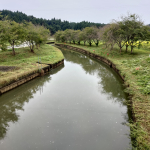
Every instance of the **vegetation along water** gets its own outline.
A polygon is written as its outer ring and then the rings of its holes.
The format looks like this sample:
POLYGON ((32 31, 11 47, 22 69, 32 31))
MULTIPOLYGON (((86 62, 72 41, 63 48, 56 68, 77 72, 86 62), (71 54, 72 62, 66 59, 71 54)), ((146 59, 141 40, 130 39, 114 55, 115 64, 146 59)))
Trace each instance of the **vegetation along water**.
POLYGON ((115 20, 111 23, 107 25, 102 28, 98 29, 95 27, 86 27, 81 31, 77 31, 68 29, 64 31, 60 31, 56 32, 55 37, 57 42, 66 45, 70 45, 74 47, 80 48, 90 52, 108 59, 114 63, 119 70, 121 74, 125 81, 124 83, 126 87, 125 91, 129 94, 130 98, 131 99, 125 102, 131 107, 133 114, 134 119, 130 122, 131 132, 131 136, 133 140, 132 142, 134 149, 143 149, 150 150, 150 116, 149 112, 150 108, 150 51, 150 43, 149 45, 150 37, 150 27, 145 25, 141 20, 139 16, 135 14, 129 14, 126 16, 122 16, 119 21, 115 20))
POLYGON ((131 113, 124 102, 127 100, 127 96, 123 91, 122 81, 120 78, 112 69, 105 65, 89 58, 85 55, 68 50, 62 50, 65 60, 65 65, 54 70, 48 75, 33 80, 1 96, 0 107, 0 126, 2 127, 0 131, 0 149, 3 150, 13 149, 17 150, 32 149, 46 149, 69 150, 85 149, 90 150, 92 149, 97 150, 101 149, 106 150, 110 149, 113 150, 127 150, 130 146, 130 129, 126 124, 129 120, 131 113))
MULTIPOLYGON (((64 58, 64 53, 66 59, 65 66, 60 72, 52 76, 54 80, 48 76, 31 81, 36 84, 35 88, 28 89, 29 97, 25 95, 25 101, 19 93, 20 87, 0 97, 1 116, 0 127, 2 137, 1 146, 4 149, 8 149, 11 144, 10 138, 24 141, 29 138, 28 145, 29 146, 41 149, 39 142, 43 141, 41 145, 49 146, 53 149, 60 149, 60 147, 66 149, 83 149, 83 147, 94 149, 98 149, 101 143, 101 149, 125 149, 129 147, 129 143, 132 142, 132 149, 145 150, 150 150, 150 69, 150 26, 145 24, 137 14, 130 14, 123 16, 118 20, 114 20, 108 24, 92 23, 88 22, 72 23, 55 19, 49 20, 38 19, 32 16, 28 16, 22 13, 3 10, 0 14, 0 89, 10 84, 26 77, 27 75, 42 72, 43 67, 56 63, 64 58), (106 67, 80 54, 63 50, 63 55, 60 50, 45 43, 52 43, 50 35, 54 37, 57 43, 65 45, 70 45, 74 47, 81 48, 91 53, 102 56, 112 62, 117 68, 124 79, 124 83, 119 82, 119 80, 115 78, 115 74, 106 67), (128 114, 131 109, 133 118, 118 116, 121 113, 128 114), (17 49, 14 47, 25 43, 29 47, 17 49), (124 136, 124 133, 130 134, 131 140, 124 136), (43 81, 42 86, 43 88, 39 88, 38 82, 43 81), (128 127, 120 124, 126 120, 128 127), (29 135, 25 127, 29 127, 29 135), (43 84, 48 86, 50 88, 44 88, 43 84), (120 140, 121 145, 116 142, 116 140, 120 140), (20 133, 25 134, 21 139, 20 133), (19 122, 18 127, 14 122, 19 122), (68 59, 71 54, 72 60, 68 59), (21 96, 22 101, 18 102, 21 96), (39 62, 44 64, 39 66, 39 62), (55 85, 51 84, 55 80, 55 85), (34 123, 32 118, 36 118, 34 123), (125 90, 121 84, 124 84, 125 90), (127 92, 128 98, 124 92, 127 92), (109 117, 114 114, 115 117, 109 117), (106 133, 105 130, 111 131, 106 133), (80 62, 76 61, 80 58, 80 62), (130 128, 130 132, 126 131, 130 128), (47 134, 51 131, 51 135, 47 134), (70 136, 74 133, 74 137, 70 136), (32 142, 31 137, 34 137, 32 142), (46 139, 45 138, 49 139, 49 143, 46 139), (23 108, 25 111, 21 111, 23 108)), ((15 149, 26 148, 26 144, 21 141, 14 145, 15 149)))

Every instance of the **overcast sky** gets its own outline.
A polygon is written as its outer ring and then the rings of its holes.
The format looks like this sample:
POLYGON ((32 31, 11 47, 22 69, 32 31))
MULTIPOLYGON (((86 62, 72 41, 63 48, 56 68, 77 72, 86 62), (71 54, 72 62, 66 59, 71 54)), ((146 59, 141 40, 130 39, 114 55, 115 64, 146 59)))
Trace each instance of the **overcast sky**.
POLYGON ((32 15, 38 18, 40 18, 51 19, 55 17, 57 19, 66 20, 70 22, 76 22, 87 21, 101 23, 108 23, 113 19, 118 19, 121 15, 125 15, 128 13, 126 12, 134 13, 138 14, 141 17, 145 24, 150 24, 150 0, 97 0, 33 0, 1 0, 0 5, 0 10, 7 9, 7 10, 16 11, 20 11, 28 15, 32 15))

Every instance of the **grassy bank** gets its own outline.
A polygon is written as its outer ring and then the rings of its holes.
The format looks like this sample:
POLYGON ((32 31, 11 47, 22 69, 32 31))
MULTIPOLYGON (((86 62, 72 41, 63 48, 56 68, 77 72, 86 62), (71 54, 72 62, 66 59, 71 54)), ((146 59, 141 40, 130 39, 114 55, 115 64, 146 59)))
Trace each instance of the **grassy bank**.
POLYGON ((120 55, 119 49, 116 45, 112 51, 108 49, 104 48, 103 44, 102 43, 97 47, 94 45, 90 47, 90 46, 86 45, 84 46, 82 42, 81 45, 64 43, 63 44, 81 48, 104 57, 112 61, 120 71, 121 75, 125 77, 125 84, 127 87, 125 91, 129 93, 131 97, 130 99, 132 100, 132 105, 130 100, 129 102, 128 100, 127 104, 131 105, 135 118, 134 123, 130 123, 131 131, 131 136, 134 140, 135 139, 133 144, 136 148, 134 149, 149 150, 150 148, 150 56, 149 58, 150 52, 150 45, 148 44, 144 44, 142 49, 134 49, 133 54, 130 53, 130 51, 126 52, 124 47, 123 50, 121 54, 120 55))
POLYGON ((35 62, 41 61, 41 63, 49 64, 53 64, 63 59, 64 58, 63 55, 60 50, 52 46, 48 45, 44 44, 46 45, 41 45, 41 47, 37 49, 34 50, 34 53, 31 53, 29 47, 16 49, 15 48, 16 54, 14 57, 12 54, 12 50, 9 50, 4 52, 0 51, 0 66, 15 66, 15 69, 11 70, 12 71, 4 72, 0 71, 0 88, 7 85, 12 82, 16 81, 28 75, 29 74, 36 72, 38 72, 39 68, 47 66, 48 65, 39 65, 35 62))

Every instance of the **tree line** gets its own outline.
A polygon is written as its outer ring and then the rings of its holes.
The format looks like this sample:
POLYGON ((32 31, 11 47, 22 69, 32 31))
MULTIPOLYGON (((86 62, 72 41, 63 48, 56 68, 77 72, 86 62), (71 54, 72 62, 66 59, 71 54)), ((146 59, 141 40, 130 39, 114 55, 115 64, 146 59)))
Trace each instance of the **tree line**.
POLYGON ((141 45, 142 47, 142 41, 147 41, 147 43, 150 39, 150 27, 145 25, 144 24, 141 20, 139 16, 135 14, 129 14, 126 16, 122 16, 120 20, 119 21, 115 20, 114 20, 109 24, 103 27, 98 28, 95 26, 91 27, 87 27, 82 30, 77 30, 67 29, 64 31, 57 31, 55 35, 55 37, 56 41, 63 42, 71 42, 80 44, 82 40, 84 42, 84 46, 86 42, 91 46, 93 42, 97 46, 99 45, 100 41, 107 47, 110 47, 110 50, 112 50, 115 44, 120 48, 120 53, 125 45, 126 49, 126 53, 128 49, 129 46, 131 49, 131 53, 133 52, 133 48, 136 47, 140 48, 141 45))
POLYGON ((6 20, 0 21, 0 47, 2 51, 8 50, 7 49, 8 44, 11 45, 13 53, 13 55, 15 55, 15 51, 14 47, 15 45, 19 45, 23 43, 26 43, 29 47, 32 53, 33 52, 34 54, 34 48, 36 45, 37 49, 40 45, 41 44, 45 43, 50 35, 50 31, 44 27, 39 25, 36 26, 30 22, 18 23, 17 23, 14 21, 6 20))
POLYGON ((63 31, 67 29, 81 30, 86 27, 96 26, 97 27, 101 27, 105 25, 105 24, 98 23, 94 23, 86 21, 83 21, 78 23, 65 21, 61 21, 61 19, 56 19, 54 18, 50 20, 48 20, 41 18, 37 18, 33 16, 28 16, 25 14, 21 12, 17 11, 18 12, 14 12, 7 10, 2 10, 0 14, 4 16, 1 18, 0 19, 2 19, 6 17, 7 16, 9 20, 15 21, 15 22, 19 23, 23 23, 24 21, 28 22, 32 22, 32 24, 36 25, 40 25, 45 27, 50 30, 50 31, 52 35, 56 33, 58 30, 62 30, 63 31))

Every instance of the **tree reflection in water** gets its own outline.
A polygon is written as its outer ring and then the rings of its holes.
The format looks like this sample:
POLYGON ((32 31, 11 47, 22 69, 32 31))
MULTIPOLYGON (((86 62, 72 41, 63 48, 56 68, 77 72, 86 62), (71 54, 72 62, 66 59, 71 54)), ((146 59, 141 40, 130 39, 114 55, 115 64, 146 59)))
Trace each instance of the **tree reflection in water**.
MULTIPOLYGON (((124 91, 123 81, 122 80, 116 72, 111 68, 102 62, 98 62, 98 61, 92 58, 89 59, 89 57, 85 55, 81 54, 77 52, 65 49, 61 49, 64 55, 65 59, 66 60, 73 63, 79 64, 85 70, 86 74, 95 75, 96 73, 98 80, 99 78, 98 86, 98 90, 102 93, 107 95, 107 100, 111 100, 114 103, 119 103, 121 106, 126 105, 125 102, 128 98, 127 94, 124 91)), ((128 107, 127 112, 127 113, 122 114, 124 118, 128 123, 131 118, 132 114, 130 109, 128 107)), ((125 124, 124 122, 123 124, 125 124)))
MULTIPOLYGON (((65 60, 70 62, 72 63, 79 64, 87 74, 94 75, 98 78, 98 83, 97 81, 98 88, 97 88, 99 92, 105 95, 107 95, 107 100, 110 100, 114 103, 119 103, 119 105, 126 105, 123 103, 126 98, 125 94, 123 91, 124 88, 121 84, 122 82, 118 75, 110 68, 104 64, 93 60, 88 58, 88 57, 79 53, 73 51, 63 50, 62 48, 63 55, 64 53, 65 60)), ((38 91, 42 91, 43 86, 47 83, 51 81, 51 77, 47 74, 46 76, 39 78, 33 80, 1 96, 0 97, 0 139, 3 139, 6 135, 9 125, 9 123, 14 122, 12 123, 18 122, 19 118, 19 116, 17 113, 18 109, 19 110, 25 111, 23 109, 24 104, 29 102, 29 100, 33 98, 35 93, 38 91)), ((127 113, 122 114, 124 118, 127 122, 130 114, 129 108, 127 113)), ((54 74, 56 73, 64 67, 65 66, 62 66, 53 70, 50 74, 54 74)))
POLYGON ((72 51, 64 50, 62 48, 62 51, 65 57, 65 60, 70 61, 68 62, 76 63, 82 66, 82 67, 85 71, 87 75, 88 74, 92 75, 96 74, 99 79, 98 85, 102 85, 102 87, 99 87, 99 90, 101 90, 101 92, 105 94, 106 92, 108 96, 108 92, 109 94, 108 100, 109 99, 113 100, 112 99, 118 103, 118 102, 122 105, 124 105, 122 95, 124 95, 125 94, 123 90, 124 90, 124 87, 122 86, 123 83, 120 78, 117 74, 117 73, 112 70, 114 69, 108 68, 110 67, 102 63, 101 64, 95 60, 90 58, 90 59, 86 56, 76 52, 72 51), (120 84, 121 82, 122 84, 120 84), (95 61, 92 61, 93 60, 95 61))
MULTIPOLYGON (((46 76, 38 78, 35 79, 31 81, 26 84, 22 85, 15 89, 4 94, 5 95, 0 96, 0 140, 4 138, 6 135, 9 125, 9 123, 13 122, 14 123, 18 121, 19 119, 19 115, 15 112, 19 110, 20 110, 24 111, 23 106, 26 104, 24 103, 28 103, 30 99, 32 99, 34 94, 38 91, 42 92, 42 89, 46 82, 50 82, 51 78, 49 75, 46 75, 46 76)), ((64 67, 63 65, 57 68, 58 69, 53 70, 51 74, 55 74, 63 68, 64 67)))

